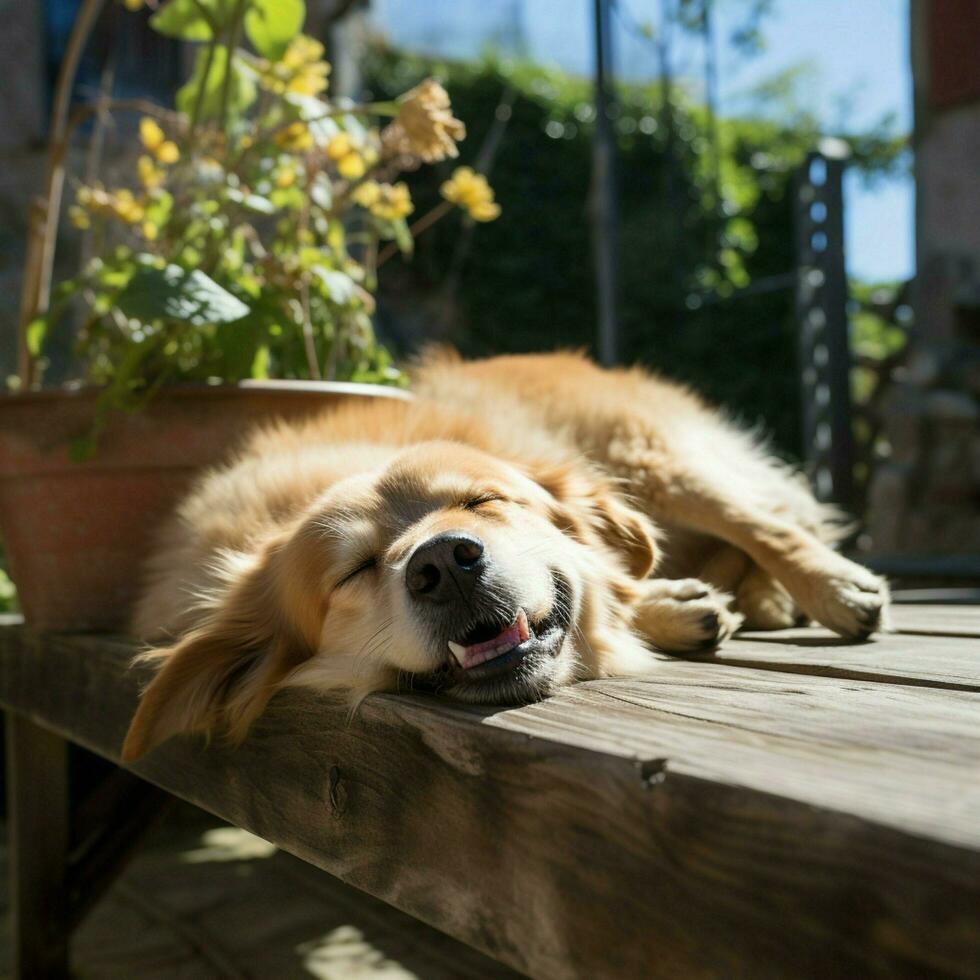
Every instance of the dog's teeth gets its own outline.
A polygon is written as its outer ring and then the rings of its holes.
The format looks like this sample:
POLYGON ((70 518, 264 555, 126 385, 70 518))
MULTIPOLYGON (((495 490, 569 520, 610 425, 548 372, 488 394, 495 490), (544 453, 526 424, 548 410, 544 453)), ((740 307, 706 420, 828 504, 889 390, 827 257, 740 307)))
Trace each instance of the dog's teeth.
POLYGON ((464 662, 466 648, 462 645, 453 641, 448 641, 449 650, 459 666, 463 666, 464 662))
POLYGON ((518 613, 516 623, 519 632, 520 642, 522 643, 529 639, 530 634, 528 620, 526 613, 522 607, 518 613))

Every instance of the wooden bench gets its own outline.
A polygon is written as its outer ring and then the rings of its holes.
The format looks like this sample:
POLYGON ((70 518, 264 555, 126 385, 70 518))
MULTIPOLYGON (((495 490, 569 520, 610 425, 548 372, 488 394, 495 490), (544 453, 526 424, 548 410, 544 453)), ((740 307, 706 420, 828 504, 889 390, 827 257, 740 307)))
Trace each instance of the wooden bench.
POLYGON ((241 826, 398 908, 534 977, 857 976, 980 976, 980 608, 924 606, 896 609, 899 632, 856 647, 817 629, 750 635, 732 642, 715 658, 692 662, 665 658, 654 677, 585 683, 542 703, 514 709, 476 709, 416 696, 372 696, 351 721, 344 707, 305 691, 278 695, 242 749, 231 751, 190 739, 172 741, 117 778, 80 803, 70 804, 65 761, 67 741, 115 761, 143 678, 128 667, 133 647, 123 640, 90 636, 36 636, 16 623, 0 627, 0 700, 6 710, 16 944, 20 977, 52 976, 64 969, 68 933, 161 800, 144 780, 241 826))

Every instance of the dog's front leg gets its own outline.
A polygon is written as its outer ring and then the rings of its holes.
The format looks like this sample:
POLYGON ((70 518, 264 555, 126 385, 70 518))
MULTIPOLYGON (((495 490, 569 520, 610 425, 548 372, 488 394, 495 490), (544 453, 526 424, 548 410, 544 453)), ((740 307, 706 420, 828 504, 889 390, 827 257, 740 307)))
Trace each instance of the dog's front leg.
POLYGON ((766 572, 783 585, 805 614, 847 638, 863 639, 885 624, 889 595, 886 582, 868 570, 838 554, 792 518, 771 513, 763 506, 748 503, 719 481, 696 471, 674 473, 671 480, 646 480, 646 486, 632 485, 633 492, 647 503, 656 519, 714 536, 745 552, 766 572))
POLYGON ((733 597, 697 579, 650 579, 640 585, 640 596, 634 608, 633 626, 652 646, 664 652, 681 654, 711 650, 734 633, 742 622, 742 616, 732 609, 733 597))

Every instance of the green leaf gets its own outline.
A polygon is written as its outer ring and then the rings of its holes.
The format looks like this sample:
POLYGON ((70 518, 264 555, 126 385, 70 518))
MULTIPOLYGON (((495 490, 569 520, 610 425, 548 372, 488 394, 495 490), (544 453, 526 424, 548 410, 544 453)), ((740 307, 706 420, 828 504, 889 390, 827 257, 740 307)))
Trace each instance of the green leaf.
POLYGON ((272 191, 269 196, 270 202, 275 209, 284 209, 298 211, 302 208, 305 200, 303 193, 298 187, 294 186, 289 188, 277 188, 272 191))
MULTIPOLYGON (((219 44, 214 50, 210 68, 206 75, 209 48, 203 47, 198 49, 191 77, 176 93, 176 105, 178 110, 187 115, 192 115, 202 83, 205 87, 201 109, 202 115, 216 117, 221 114, 225 75, 228 65, 228 47, 219 44)), ((228 110, 231 117, 239 115, 254 102, 257 92, 253 71, 245 65, 239 57, 232 55, 230 68, 232 73, 228 93, 228 110)))
POLYGON ((332 302, 338 305, 348 305, 357 297, 357 293, 355 284, 351 277, 340 271, 328 269, 322 266, 318 265, 312 267, 311 271, 318 277, 325 288, 326 295, 332 302))
POLYGON ((251 377, 255 379, 266 379, 269 377, 270 355, 269 349, 267 345, 262 345, 257 349, 252 362, 251 371, 251 377))
POLYGON ((0 567, 0 611, 5 612, 12 612, 16 610, 16 600, 17 594, 14 584, 10 579, 4 570, 0 567))
POLYGON ((277 207, 266 197, 252 193, 246 194, 235 188, 231 188, 226 193, 227 199, 251 211, 267 215, 275 213, 277 207))
POLYGON ((31 356, 36 357, 40 355, 42 345, 48 329, 48 322, 46 317, 41 316, 33 319, 28 325, 26 329, 26 345, 31 356))
POLYGON ((321 171, 315 177, 310 188, 310 196, 314 204, 326 211, 331 209, 333 202, 332 185, 328 176, 321 171))
POLYGON ((153 15, 150 20, 151 26, 158 32, 166 36, 187 41, 208 41, 214 36, 207 17, 201 15, 201 7, 205 8, 213 22, 223 28, 234 13, 234 0, 199 0, 198 4, 190 0, 170 0, 153 15))
POLYGON ((391 222, 395 241, 400 251, 406 255, 412 255, 414 248, 414 240, 409 228, 407 221, 402 217, 391 222))
POLYGON ((304 0, 253 0, 244 20, 246 34, 258 53, 272 60, 280 59, 291 41, 299 32, 303 25, 306 13, 304 0))
POLYGON ((213 324, 225 324, 237 321, 249 313, 250 308, 199 270, 185 270, 173 264, 162 269, 146 266, 139 267, 124 290, 117 296, 115 305, 125 316, 147 322, 159 319, 172 320, 198 326, 213 324))
POLYGON ((52 329, 56 327, 68 309, 80 286, 79 280, 70 279, 63 282, 54 290, 52 302, 47 312, 32 319, 26 328, 26 345, 31 356, 36 358, 40 356, 44 342, 52 329))
POLYGON ((164 189, 156 193, 146 206, 144 216, 145 220, 162 227, 166 223, 170 216, 173 204, 173 196, 164 189))

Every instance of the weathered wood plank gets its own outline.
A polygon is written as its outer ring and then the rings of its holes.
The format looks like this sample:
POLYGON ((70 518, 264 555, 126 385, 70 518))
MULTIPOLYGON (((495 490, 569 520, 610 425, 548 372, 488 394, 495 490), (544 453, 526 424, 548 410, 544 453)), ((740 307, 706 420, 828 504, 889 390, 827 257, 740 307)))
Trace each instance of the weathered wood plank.
POLYGON ((697 659, 735 666, 898 684, 948 688, 953 690, 980 691, 980 641, 973 638, 905 633, 881 634, 864 643, 847 641, 822 628, 804 627, 772 632, 751 632, 739 634, 712 654, 697 659))
MULTIPOLYGON (((980 698, 970 693, 771 673, 713 664, 671 661, 649 679, 592 682, 520 710, 476 710, 416 697, 374 696, 350 722, 344 708, 305 691, 279 695, 244 746, 234 752, 184 739, 164 746, 136 767, 140 774, 535 977, 894 975, 977 975, 980 962, 980 829, 980 698)), ((51 638, 32 644, 23 630, 0 630, 0 700, 114 759, 135 702, 138 676, 126 669, 129 646, 92 639, 51 638)))
POLYGON ((68 904, 65 886, 69 837, 69 799, 67 759, 67 743, 58 735, 15 714, 7 713, 6 723, 12 955, 11 974, 14 980, 59 980, 68 976, 68 904))
POLYGON ((903 633, 917 633, 980 638, 980 605, 895 604, 891 611, 894 628, 903 633))
POLYGON ((78 801, 74 785, 71 827, 71 845, 64 889, 70 926, 73 930, 116 879, 147 831, 174 801, 173 797, 123 769, 115 769, 85 798, 78 801))

